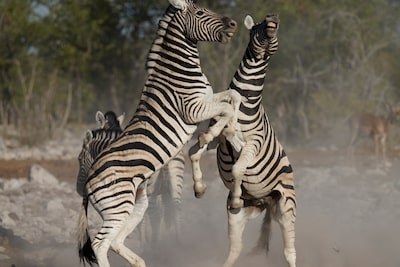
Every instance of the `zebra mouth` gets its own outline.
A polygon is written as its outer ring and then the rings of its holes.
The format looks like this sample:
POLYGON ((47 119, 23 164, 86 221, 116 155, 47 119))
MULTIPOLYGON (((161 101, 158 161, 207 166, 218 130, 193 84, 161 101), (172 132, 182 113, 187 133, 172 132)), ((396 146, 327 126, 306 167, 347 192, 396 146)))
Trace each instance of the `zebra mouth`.
POLYGON ((229 43, 231 39, 235 34, 236 32, 236 30, 232 31, 231 30, 229 31, 223 31, 220 36, 221 38, 221 42, 224 43, 229 43))

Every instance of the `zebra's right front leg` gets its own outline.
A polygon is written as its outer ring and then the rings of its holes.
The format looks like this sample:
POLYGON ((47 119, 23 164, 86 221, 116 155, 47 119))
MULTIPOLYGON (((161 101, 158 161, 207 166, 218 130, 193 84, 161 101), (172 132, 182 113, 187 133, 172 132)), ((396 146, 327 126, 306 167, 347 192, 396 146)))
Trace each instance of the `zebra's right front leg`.
POLYGON ((242 190, 241 188, 243 179, 245 175, 247 168, 256 156, 258 152, 258 144, 255 140, 255 142, 249 142, 243 147, 239 157, 236 163, 232 166, 233 186, 232 196, 231 203, 231 209, 235 210, 240 209, 243 205, 243 199, 241 199, 242 194, 242 190))
POLYGON ((193 187, 195 195, 196 198, 200 198, 204 195, 206 188, 206 186, 202 178, 202 174, 200 166, 200 159, 202 155, 207 149, 207 145, 200 147, 200 143, 198 141, 195 145, 190 148, 189 153, 190 158, 192 166, 192 170, 194 186, 193 187))
MULTIPOLYGON (((207 133, 201 133, 199 136, 199 141, 200 147, 210 143, 224 131, 229 141, 240 139, 236 135, 237 127, 237 123, 242 96, 237 91, 233 90, 226 90, 219 93, 215 93, 212 100, 211 104, 207 104, 209 112, 208 112, 211 117, 208 117, 215 119, 216 123, 210 126, 209 127, 207 133)), ((233 143, 236 144, 236 141, 233 143)))

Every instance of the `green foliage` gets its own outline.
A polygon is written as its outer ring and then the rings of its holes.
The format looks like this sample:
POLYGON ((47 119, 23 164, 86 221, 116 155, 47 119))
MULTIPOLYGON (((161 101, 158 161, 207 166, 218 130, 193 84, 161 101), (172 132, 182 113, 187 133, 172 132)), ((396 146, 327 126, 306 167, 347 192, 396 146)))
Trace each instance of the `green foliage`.
MULTIPOLYGON (((65 1, 43 0, 1 0, 0 5, 0 124, 16 128, 34 136, 46 136, 55 132, 67 123, 92 122, 95 111, 113 109, 131 116, 136 108, 146 76, 144 67, 147 53, 156 31, 158 20, 168 5, 168 1, 108 0, 71 0, 65 1)), ((241 59, 248 42, 248 32, 243 25, 243 19, 248 13, 257 21, 261 21, 268 13, 278 13, 281 21, 279 33, 279 52, 272 57, 265 84, 264 103, 269 114, 275 119, 284 120, 289 126, 289 137, 297 139, 308 138, 319 131, 327 131, 337 121, 343 120, 355 111, 381 112, 383 102, 397 102, 400 98, 399 58, 400 54, 400 34, 398 16, 400 7, 395 0, 344 1, 310 0, 266 1, 221 0, 217 1, 199 1, 199 4, 236 19, 239 25, 238 31, 230 44, 204 43, 199 44, 203 69, 216 92, 226 89, 241 59), (286 105, 286 115, 278 118, 277 108, 286 105)))

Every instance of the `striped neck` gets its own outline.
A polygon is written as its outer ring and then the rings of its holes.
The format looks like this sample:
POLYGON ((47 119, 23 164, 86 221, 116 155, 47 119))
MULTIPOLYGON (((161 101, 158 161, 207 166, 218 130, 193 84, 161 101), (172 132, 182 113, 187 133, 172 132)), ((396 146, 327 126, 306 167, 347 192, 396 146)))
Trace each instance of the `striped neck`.
POLYGON ((270 56, 261 59, 257 59, 248 47, 243 58, 231 82, 230 87, 238 92, 248 100, 260 100, 262 97, 262 93, 266 74, 266 70, 268 66, 270 56))
POLYGON ((156 67, 164 60, 168 60, 168 54, 172 51, 171 53, 180 55, 180 62, 175 62, 173 63, 183 64, 198 65, 200 68, 200 61, 197 46, 197 42, 190 41, 185 35, 185 28, 183 19, 181 15, 181 11, 170 5, 167 9, 164 15, 159 22, 159 28, 158 26, 157 36, 153 42, 149 51, 146 64, 146 69, 150 75, 156 67))
POLYGON ((121 135, 122 131, 121 129, 95 129, 97 130, 92 130, 93 138, 92 142, 90 145, 91 147, 90 152, 92 157, 92 161, 112 142, 118 137, 121 135))

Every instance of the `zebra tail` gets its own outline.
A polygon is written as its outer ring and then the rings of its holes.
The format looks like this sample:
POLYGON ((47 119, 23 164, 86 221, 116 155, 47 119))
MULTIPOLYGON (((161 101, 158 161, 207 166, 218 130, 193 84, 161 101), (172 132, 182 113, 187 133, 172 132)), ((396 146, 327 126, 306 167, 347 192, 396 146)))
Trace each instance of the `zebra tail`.
POLYGON ((260 231, 260 235, 258 241, 256 245, 253 249, 251 253, 252 254, 258 254, 264 250, 267 255, 269 251, 269 243, 271 236, 271 222, 272 214, 271 207, 269 204, 267 209, 266 209, 260 231))
POLYGON ((97 264, 97 260, 92 247, 90 237, 88 231, 88 221, 87 214, 88 200, 87 196, 84 196, 83 199, 80 216, 79 218, 78 231, 78 250, 79 254, 80 262, 84 262, 82 263, 85 264, 85 260, 91 267, 93 263, 97 264))

